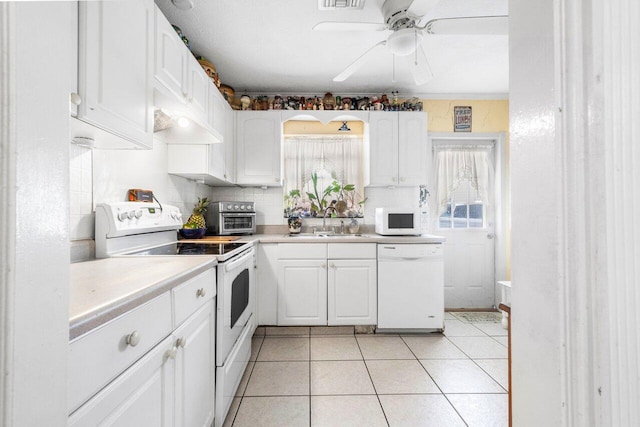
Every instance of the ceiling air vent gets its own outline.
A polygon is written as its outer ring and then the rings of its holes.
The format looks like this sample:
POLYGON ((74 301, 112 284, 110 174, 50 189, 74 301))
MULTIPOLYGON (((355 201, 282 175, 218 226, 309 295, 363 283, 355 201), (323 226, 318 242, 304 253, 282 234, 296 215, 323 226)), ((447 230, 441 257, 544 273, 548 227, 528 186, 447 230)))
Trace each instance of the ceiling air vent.
POLYGON ((325 10, 358 9, 362 9, 364 6, 365 0, 318 0, 318 10, 325 10))

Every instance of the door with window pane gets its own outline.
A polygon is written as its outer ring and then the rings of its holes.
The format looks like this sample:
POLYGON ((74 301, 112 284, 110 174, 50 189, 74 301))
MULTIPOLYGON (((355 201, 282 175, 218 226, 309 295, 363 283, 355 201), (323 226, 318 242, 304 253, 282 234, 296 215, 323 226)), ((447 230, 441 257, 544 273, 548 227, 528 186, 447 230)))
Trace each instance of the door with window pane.
POLYGON ((445 258, 445 308, 490 308, 494 305, 495 261, 495 244, 493 227, 494 215, 494 154, 491 142, 480 141, 476 143, 449 140, 441 144, 434 144, 434 165, 436 188, 436 216, 435 233, 446 238, 444 254, 445 258))

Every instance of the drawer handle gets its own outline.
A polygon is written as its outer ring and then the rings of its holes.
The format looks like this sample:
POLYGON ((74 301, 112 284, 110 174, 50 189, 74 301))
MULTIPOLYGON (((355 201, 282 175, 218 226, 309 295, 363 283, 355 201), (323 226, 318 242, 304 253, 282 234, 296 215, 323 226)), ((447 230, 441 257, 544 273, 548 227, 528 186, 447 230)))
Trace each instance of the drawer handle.
POLYGON ((176 343, 176 347, 179 347, 184 348, 186 344, 186 338, 182 337, 181 337, 177 339, 176 343))
POLYGON ((199 288, 196 293, 196 297, 204 297, 206 294, 206 290, 203 288, 199 288))
POLYGON ((132 333, 126 336, 126 342, 129 346, 134 347, 138 345, 141 339, 140 334, 138 331, 133 331, 132 333))

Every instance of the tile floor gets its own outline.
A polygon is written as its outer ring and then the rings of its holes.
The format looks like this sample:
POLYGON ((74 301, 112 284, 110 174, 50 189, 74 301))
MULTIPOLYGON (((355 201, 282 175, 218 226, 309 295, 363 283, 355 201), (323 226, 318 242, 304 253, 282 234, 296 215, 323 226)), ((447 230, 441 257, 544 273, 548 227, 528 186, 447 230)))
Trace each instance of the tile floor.
POLYGON ((281 427, 309 426, 313 427, 438 426, 507 426, 508 395, 507 390, 508 379, 506 330, 498 323, 470 321, 453 313, 446 313, 445 334, 403 335, 354 335, 352 327, 314 327, 258 328, 252 342, 252 356, 224 425, 238 427, 276 426, 281 427))

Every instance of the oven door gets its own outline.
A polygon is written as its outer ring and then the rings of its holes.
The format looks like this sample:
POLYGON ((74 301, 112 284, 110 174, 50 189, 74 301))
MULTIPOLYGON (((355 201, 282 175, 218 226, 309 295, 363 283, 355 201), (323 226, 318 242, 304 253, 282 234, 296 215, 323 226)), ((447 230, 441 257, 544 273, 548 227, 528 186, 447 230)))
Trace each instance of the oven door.
POLYGON ((256 213, 222 213, 220 216, 220 234, 226 235, 230 234, 247 233, 255 233, 255 221, 256 213))
POLYGON ((254 249, 252 248, 224 263, 218 265, 217 323, 216 348, 216 366, 222 366, 242 332, 253 312, 254 303, 253 299, 254 273, 253 265, 254 249))

